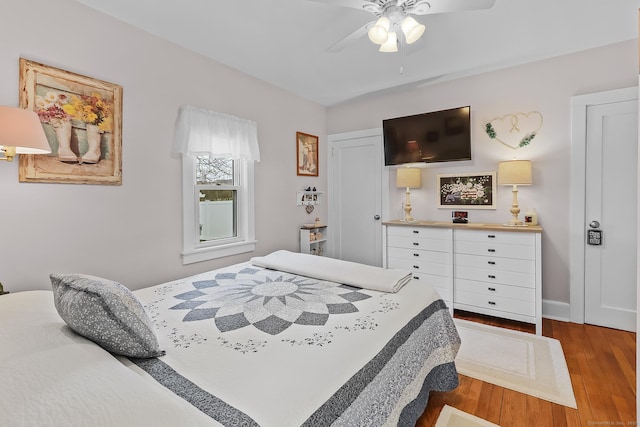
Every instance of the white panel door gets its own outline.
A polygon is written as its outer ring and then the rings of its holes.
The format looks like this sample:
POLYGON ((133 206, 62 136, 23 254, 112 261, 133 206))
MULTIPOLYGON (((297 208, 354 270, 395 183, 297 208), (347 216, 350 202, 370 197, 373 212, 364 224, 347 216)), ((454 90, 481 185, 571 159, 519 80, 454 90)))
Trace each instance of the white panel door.
POLYGON ((587 234, 585 252, 585 323, 632 331, 636 330, 637 222, 638 116, 638 101, 632 100, 589 106, 587 110, 585 227, 587 234), (589 231, 594 232, 597 244, 598 230, 602 232, 601 246, 589 244, 589 231))
POLYGON ((330 192, 329 197, 329 213, 333 247, 332 256, 340 259, 382 267, 382 225, 381 221, 382 209, 382 134, 371 134, 371 132, 355 132, 345 136, 329 136, 329 154, 330 158, 329 173, 330 192))

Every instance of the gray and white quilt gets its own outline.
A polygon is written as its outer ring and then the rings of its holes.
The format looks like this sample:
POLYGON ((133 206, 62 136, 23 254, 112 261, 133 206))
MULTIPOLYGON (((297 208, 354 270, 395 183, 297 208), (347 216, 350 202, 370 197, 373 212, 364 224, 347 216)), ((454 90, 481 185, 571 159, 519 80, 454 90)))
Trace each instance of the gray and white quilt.
POLYGON ((131 359, 130 366, 177 394, 221 425, 277 427, 298 426, 413 426, 425 408, 430 390, 448 391, 459 384, 454 362, 460 341, 448 309, 435 291, 427 285, 411 280, 397 293, 380 292, 258 267, 246 262, 188 278, 136 291, 135 295, 142 302, 154 325, 165 356, 149 359, 131 359))

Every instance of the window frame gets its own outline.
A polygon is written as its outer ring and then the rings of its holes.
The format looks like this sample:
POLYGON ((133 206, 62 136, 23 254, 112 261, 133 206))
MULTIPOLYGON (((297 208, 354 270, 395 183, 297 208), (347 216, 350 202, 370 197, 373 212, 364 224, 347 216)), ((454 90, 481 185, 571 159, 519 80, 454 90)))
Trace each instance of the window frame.
MULTIPOLYGON (((255 235, 254 173, 254 162, 241 159, 234 159, 234 180, 236 180, 237 195, 236 218, 236 237, 200 242, 198 214, 199 206, 199 190, 206 185, 196 184, 195 157, 184 153, 182 157, 183 181, 183 245, 181 253, 184 265, 209 260, 255 251, 256 244, 255 235)), ((213 185, 214 189, 221 189, 221 187, 213 185)))

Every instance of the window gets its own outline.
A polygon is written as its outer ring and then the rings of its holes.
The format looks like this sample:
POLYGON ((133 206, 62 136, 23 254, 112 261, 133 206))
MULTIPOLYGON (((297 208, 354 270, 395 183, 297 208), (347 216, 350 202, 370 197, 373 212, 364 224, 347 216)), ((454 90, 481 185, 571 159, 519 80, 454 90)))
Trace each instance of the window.
POLYGON ((195 183, 199 209, 195 210, 198 218, 200 242, 219 241, 237 237, 237 205, 238 193, 241 189, 234 165, 234 160, 229 158, 222 158, 207 156, 195 156, 195 183))
POLYGON ((257 124, 250 120, 189 106, 181 106, 177 118, 172 152, 182 156, 183 166, 183 263, 187 264, 251 251, 255 250, 254 209, 254 165, 260 158, 257 136, 257 124))
POLYGON ((194 156, 184 155, 183 160, 183 206, 184 222, 183 263, 187 264, 251 251, 255 250, 254 218, 253 207, 253 162, 233 159, 226 157, 217 157, 202 155, 194 156))

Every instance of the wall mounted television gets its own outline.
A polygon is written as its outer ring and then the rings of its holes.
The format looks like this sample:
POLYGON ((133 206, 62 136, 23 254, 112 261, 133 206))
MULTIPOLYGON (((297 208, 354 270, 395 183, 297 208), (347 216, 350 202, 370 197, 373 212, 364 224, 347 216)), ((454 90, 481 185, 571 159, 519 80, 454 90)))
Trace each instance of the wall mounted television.
POLYGON ((471 160, 470 113, 470 106, 462 107, 383 120, 383 127, 385 166, 423 162, 427 163, 471 160))

